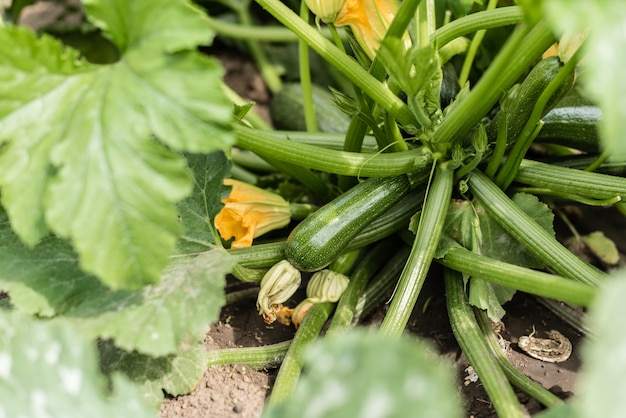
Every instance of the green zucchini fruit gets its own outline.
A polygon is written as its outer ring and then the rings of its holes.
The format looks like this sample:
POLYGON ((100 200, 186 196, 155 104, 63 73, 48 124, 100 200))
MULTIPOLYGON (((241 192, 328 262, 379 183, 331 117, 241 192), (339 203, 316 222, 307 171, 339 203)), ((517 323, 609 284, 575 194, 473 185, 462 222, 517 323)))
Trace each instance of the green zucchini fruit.
POLYGON ((579 97, 576 96, 572 97, 567 97, 560 102, 548 113, 542 119, 544 124, 535 140, 540 143, 548 143, 560 145, 592 153, 598 152, 600 148, 600 140, 598 126, 602 116, 601 110, 596 106, 586 101, 579 97))
POLYGON ((358 184, 322 207, 308 217, 295 227, 287 239, 285 253, 287 260, 295 267, 303 271, 315 271, 325 267, 333 261, 350 243, 355 236, 369 224, 404 197, 410 189, 410 182, 406 176, 370 178, 358 184))
MULTIPOLYGON (((302 86, 298 83, 288 83, 283 86, 274 96, 270 105, 270 115, 275 129, 282 130, 306 131, 304 111, 302 86)), ((318 127, 321 132, 340 133, 346 133, 351 119, 337 107, 334 103, 332 94, 328 90, 314 84, 312 86, 312 95, 318 127)))
MULTIPOLYGON (((487 126, 488 137, 493 140, 497 135, 497 126, 506 117, 508 142, 514 142, 521 132, 532 113, 537 101, 547 86, 555 77, 563 66, 559 58, 555 56, 551 56, 540 61, 535 65, 520 85, 515 86, 502 108, 487 126)), ((573 72, 555 92, 544 109, 544 115, 550 111, 559 101, 565 97, 572 87, 574 80, 573 72)))

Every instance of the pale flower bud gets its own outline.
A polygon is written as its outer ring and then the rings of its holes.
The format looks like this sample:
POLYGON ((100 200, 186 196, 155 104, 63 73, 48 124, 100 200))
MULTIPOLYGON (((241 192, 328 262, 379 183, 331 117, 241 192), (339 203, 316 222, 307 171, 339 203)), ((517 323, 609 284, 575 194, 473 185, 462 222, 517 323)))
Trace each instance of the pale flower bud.
POLYGON ((307 298, 308 298, 317 302, 337 302, 348 285, 349 283, 349 278, 342 274, 326 269, 317 272, 312 276, 307 286, 307 298))
POLYGON ((346 0, 306 0, 306 3, 309 9, 321 20, 326 23, 332 23, 342 8, 346 0))
POLYGON ((263 315, 265 322, 269 324, 276 320, 276 315, 282 307, 282 303, 288 300, 294 294, 301 284, 301 276, 300 271, 295 268, 286 260, 282 260, 270 268, 261 281, 260 288, 257 299, 257 308, 260 315, 263 315))

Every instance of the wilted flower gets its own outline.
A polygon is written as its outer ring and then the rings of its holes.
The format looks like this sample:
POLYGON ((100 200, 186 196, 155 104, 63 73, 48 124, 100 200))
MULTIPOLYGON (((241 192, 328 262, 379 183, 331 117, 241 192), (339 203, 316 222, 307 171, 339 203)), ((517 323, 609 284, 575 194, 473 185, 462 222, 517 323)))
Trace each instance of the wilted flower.
POLYGON ((276 320, 276 315, 283 308, 282 303, 289 299, 296 291, 299 287, 301 282, 301 273, 286 260, 282 260, 270 268, 261 281, 256 305, 260 315, 262 315, 266 323, 271 324, 276 320))
POLYGON ((223 239, 227 240, 233 237, 235 238, 231 246, 233 248, 250 247, 253 239, 272 230, 282 228, 289 224, 291 217, 290 204, 278 195, 243 182, 231 179, 225 179, 224 184, 232 187, 229 197, 222 200, 224 206, 215 219, 215 225, 223 239))

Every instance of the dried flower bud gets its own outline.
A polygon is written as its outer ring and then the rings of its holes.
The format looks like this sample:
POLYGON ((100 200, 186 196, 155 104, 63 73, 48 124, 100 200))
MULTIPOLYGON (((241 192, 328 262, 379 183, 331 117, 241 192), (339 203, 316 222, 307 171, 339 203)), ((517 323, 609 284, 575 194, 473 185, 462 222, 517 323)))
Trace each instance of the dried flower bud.
POLYGON ((282 260, 270 268, 261 281, 260 288, 257 299, 257 308, 260 315, 263 315, 265 322, 269 324, 276 320, 276 315, 282 307, 282 303, 289 299, 296 291, 299 287, 301 282, 301 276, 300 271, 295 268, 286 260, 282 260))

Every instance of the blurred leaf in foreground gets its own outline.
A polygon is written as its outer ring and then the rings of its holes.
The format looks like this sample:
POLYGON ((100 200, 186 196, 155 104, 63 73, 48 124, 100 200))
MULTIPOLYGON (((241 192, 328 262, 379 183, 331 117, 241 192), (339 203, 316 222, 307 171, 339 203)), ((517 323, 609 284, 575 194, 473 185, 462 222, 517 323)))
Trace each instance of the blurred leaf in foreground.
POLYGON ((347 333, 326 337, 315 342, 305 353, 303 373, 292 396, 283 403, 267 408, 264 412, 263 418, 287 418, 300 417, 313 418, 376 417, 398 418, 461 417, 461 404, 454 382, 453 369, 441 361, 426 342, 408 338, 388 339, 374 333, 353 330, 347 333))
POLYGON ((624 69, 626 65, 626 32, 623 27, 626 20, 626 4, 620 1, 608 0, 591 1, 552 0, 543 2, 543 10, 554 28, 561 34, 578 32, 587 33, 587 40, 583 47, 581 79, 586 93, 602 108, 603 118, 600 124, 600 131, 604 146, 613 154, 626 155, 626 81, 624 77, 624 69))
POLYGON ((0 311, 0 392, 0 416, 9 417, 87 417, 94 418, 127 417, 131 416, 135 418, 154 417, 157 411, 144 402, 138 388, 120 375, 113 375, 113 394, 108 390, 106 380, 99 370, 96 350, 92 343, 66 325, 49 323, 28 319, 15 312, 8 313, 0 311))

